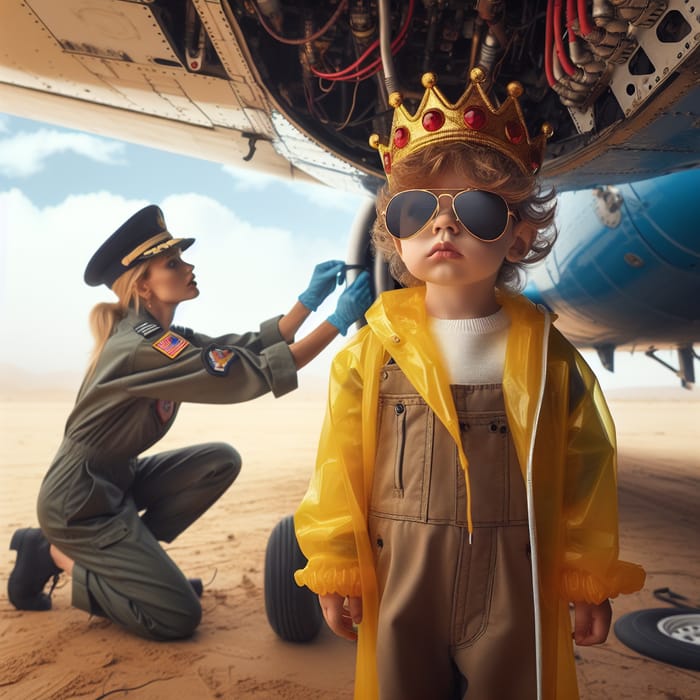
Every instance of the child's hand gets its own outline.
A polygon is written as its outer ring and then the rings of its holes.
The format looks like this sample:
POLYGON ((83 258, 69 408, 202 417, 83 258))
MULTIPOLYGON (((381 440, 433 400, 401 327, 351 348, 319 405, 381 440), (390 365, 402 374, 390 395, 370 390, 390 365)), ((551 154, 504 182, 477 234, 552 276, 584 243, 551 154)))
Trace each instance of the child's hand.
POLYGON ((353 628, 353 624, 360 624, 362 617, 362 601, 361 597, 348 597, 346 606, 346 598, 338 594, 319 595, 319 600, 323 615, 328 625, 333 632, 339 636, 352 641, 357 640, 357 634, 353 628))
POLYGON ((611 603, 607 600, 598 605, 581 602, 575 602, 574 630, 573 637, 578 646, 588 646, 603 643, 607 638, 611 624, 612 612, 611 603))

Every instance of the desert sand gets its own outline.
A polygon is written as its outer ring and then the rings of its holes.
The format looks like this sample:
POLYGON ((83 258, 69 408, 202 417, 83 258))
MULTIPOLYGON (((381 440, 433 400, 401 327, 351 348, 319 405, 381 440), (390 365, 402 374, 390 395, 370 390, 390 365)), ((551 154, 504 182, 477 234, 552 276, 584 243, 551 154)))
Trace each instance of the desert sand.
MULTIPOLYGON (((230 406, 185 405, 171 433, 157 446, 162 449, 209 440, 228 440, 242 453, 244 465, 238 481, 202 519, 166 549, 188 575, 204 579, 203 621, 194 638, 176 643, 157 643, 130 636, 109 622, 70 608, 70 585, 64 576, 53 596, 53 611, 41 613, 16 611, 6 598, 5 584, 16 555, 7 549, 12 532, 19 527, 36 524, 35 499, 41 478, 59 442, 72 399, 67 391, 29 390, 25 382, 0 383, 0 580, 0 698, 15 700, 67 700, 71 698, 134 698, 152 700, 230 699, 345 700, 352 698, 354 646, 323 629, 314 643, 296 645, 280 641, 267 622, 263 596, 265 547, 272 527, 295 508, 305 489, 312 467, 324 406, 324 388, 303 378, 300 390, 277 400, 267 396, 250 403, 230 406)), ((633 610, 665 606, 652 593, 665 586, 697 603, 700 599, 700 559, 698 555, 700 463, 700 392, 678 389, 609 393, 609 401, 618 427, 621 536, 621 558, 642 563, 649 574, 643 592, 614 600, 615 617, 633 610)), ((700 698, 700 674, 648 659, 625 647, 612 633, 604 646, 576 650, 582 698, 693 700, 700 698)))

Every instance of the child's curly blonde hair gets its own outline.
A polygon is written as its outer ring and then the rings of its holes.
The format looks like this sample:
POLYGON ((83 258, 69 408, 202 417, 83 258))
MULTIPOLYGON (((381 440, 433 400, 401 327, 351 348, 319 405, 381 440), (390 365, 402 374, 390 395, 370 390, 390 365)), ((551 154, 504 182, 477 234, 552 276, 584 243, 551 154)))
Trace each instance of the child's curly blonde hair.
POLYGON ((395 248, 391 235, 386 228, 383 214, 391 197, 399 191, 415 188, 429 189, 429 182, 442 172, 453 171, 464 178, 464 187, 493 191, 503 196, 518 219, 531 225, 538 232, 529 253, 518 264, 504 260, 496 282, 496 287, 505 292, 518 292, 524 287, 524 267, 536 263, 548 255, 557 236, 554 220, 557 193, 553 189, 543 190, 536 176, 524 176, 512 161, 491 148, 464 143, 431 145, 407 157, 392 167, 391 182, 379 190, 376 200, 377 217, 372 232, 372 244, 376 254, 381 254, 387 263, 391 274, 402 286, 418 286, 424 284, 409 272, 395 248))

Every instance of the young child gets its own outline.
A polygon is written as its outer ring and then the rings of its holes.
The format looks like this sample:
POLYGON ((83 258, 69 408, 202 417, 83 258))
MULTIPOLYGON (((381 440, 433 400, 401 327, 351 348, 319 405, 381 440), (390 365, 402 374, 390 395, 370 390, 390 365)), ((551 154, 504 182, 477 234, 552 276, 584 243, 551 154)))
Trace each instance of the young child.
POLYGON ((331 371, 328 406, 312 481, 295 517, 297 537, 308 562, 295 579, 318 594, 327 624, 340 636, 359 640, 355 685, 356 700, 492 700, 569 699, 578 697, 572 642, 589 646, 606 640, 611 620, 610 598, 641 589, 645 574, 639 566, 618 560, 615 430, 594 375, 577 352, 552 325, 552 314, 517 294, 522 266, 545 258, 553 242, 554 192, 543 192, 536 178, 548 130, 530 141, 519 105, 520 85, 512 83, 505 103, 496 110, 482 89, 483 73, 475 68, 465 94, 453 105, 436 89, 432 73, 422 78, 426 93, 415 115, 408 114, 395 94, 391 145, 378 144, 388 182, 378 196, 374 245, 387 259, 393 275, 405 288, 383 293, 366 314, 367 324, 335 358, 331 371))

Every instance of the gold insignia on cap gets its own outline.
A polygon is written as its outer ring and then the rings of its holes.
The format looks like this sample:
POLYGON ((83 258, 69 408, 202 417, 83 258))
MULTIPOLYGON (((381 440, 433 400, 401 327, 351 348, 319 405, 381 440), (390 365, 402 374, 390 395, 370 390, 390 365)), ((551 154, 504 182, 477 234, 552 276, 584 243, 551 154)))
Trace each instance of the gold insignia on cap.
POLYGON ((145 251, 141 253, 141 257, 145 258, 154 256, 168 249, 177 243, 174 239, 170 239, 145 251))
POLYGON ((163 244, 173 239, 169 232, 165 231, 157 234, 138 246, 128 254, 122 258, 121 263, 124 267, 128 267, 134 260, 143 255, 151 255, 156 254, 150 250, 155 247, 157 247, 161 249, 169 247, 169 246, 163 244))

